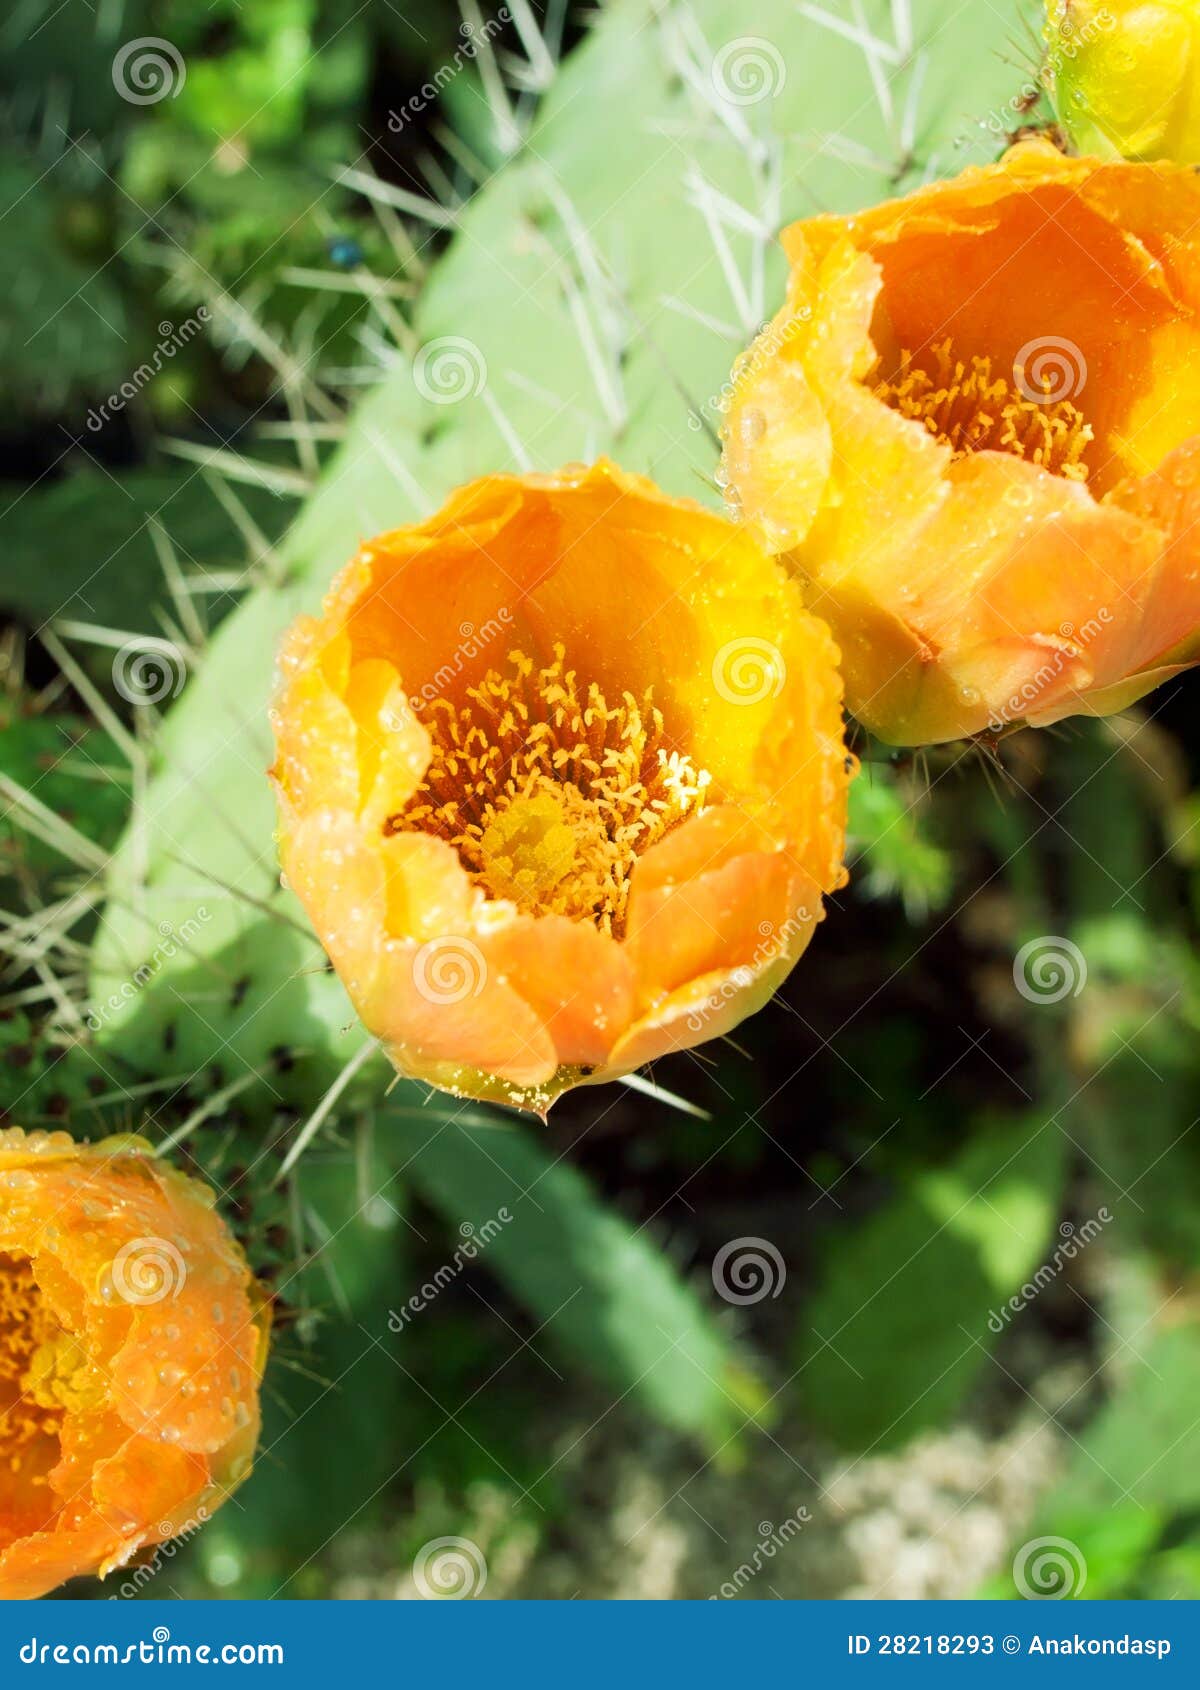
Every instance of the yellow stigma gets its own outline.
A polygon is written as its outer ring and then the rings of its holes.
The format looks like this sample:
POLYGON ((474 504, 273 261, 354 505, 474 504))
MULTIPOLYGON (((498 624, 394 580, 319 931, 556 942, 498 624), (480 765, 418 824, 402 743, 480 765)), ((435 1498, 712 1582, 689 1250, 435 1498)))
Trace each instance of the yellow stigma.
POLYGON ((638 698, 627 691, 611 706, 597 683, 584 683, 565 664, 565 650, 556 644, 552 661, 541 669, 519 651, 510 654, 506 672, 489 671, 458 703, 439 698, 421 713, 433 741, 431 761, 420 789, 386 824, 387 833, 420 829, 452 843, 475 882, 494 898, 510 900, 526 913, 594 920, 603 932, 622 935, 631 875, 638 856, 704 804, 710 777, 670 745, 650 687, 638 698))
POLYGON ((952 449, 957 458, 985 450, 1009 453, 1069 479, 1086 480, 1089 472, 1081 457, 1095 436, 1080 409, 1069 399, 1043 398, 1030 397, 1019 369, 1013 382, 993 374, 991 357, 974 355, 968 362, 955 358, 949 338, 931 349, 936 367, 931 371, 915 363, 912 353, 902 351, 898 373, 875 384, 874 394, 903 416, 922 422, 929 432, 952 449))
POLYGON ((485 828, 480 844, 484 877, 498 895, 527 905, 552 894, 572 868, 578 854, 576 840, 569 823, 567 805, 561 797, 545 789, 527 797, 512 799, 485 828))

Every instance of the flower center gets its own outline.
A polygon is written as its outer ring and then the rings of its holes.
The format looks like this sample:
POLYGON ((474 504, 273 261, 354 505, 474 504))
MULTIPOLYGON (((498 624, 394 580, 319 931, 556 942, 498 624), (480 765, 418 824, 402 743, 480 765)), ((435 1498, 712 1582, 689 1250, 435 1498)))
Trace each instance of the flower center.
POLYGON ((933 370, 918 365, 909 351, 902 352, 897 373, 876 383, 873 393, 903 416, 922 422, 931 434, 952 448, 956 458, 984 450, 1009 453, 1072 480, 1086 481, 1089 471, 1081 458, 1095 436, 1082 411, 1068 398, 1055 398, 1049 379, 1044 379, 1040 393, 1025 379, 1025 372, 1018 366, 1012 380, 993 373, 991 357, 974 355, 966 362, 954 356, 951 339, 932 347, 933 370))
POLYGON ((0 1252, 0 1459, 6 1479, 0 1490, 6 1500, 0 1515, 0 1546, 49 1519, 56 1505, 47 1490, 49 1472, 59 1459, 59 1436, 64 1415, 71 1409, 85 1405, 95 1393, 87 1390, 94 1374, 78 1339, 61 1326, 42 1297, 28 1261, 0 1252))
POLYGON ((711 777, 670 746, 650 688, 638 698, 627 691, 611 706, 597 683, 582 683, 557 645, 552 662, 540 670, 520 652, 510 653, 506 672, 491 671, 467 691, 462 704, 439 698, 421 712, 434 746, 423 784, 403 808, 387 820, 385 832, 424 830, 452 843, 476 884, 492 897, 511 900, 525 913, 588 919, 618 938, 623 930, 631 874, 638 856, 703 805, 711 777))

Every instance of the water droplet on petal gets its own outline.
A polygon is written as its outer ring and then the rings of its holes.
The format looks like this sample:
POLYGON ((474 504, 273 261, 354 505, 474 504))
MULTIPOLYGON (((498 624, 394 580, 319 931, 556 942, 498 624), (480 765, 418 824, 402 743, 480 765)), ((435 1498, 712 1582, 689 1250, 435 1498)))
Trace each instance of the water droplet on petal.
POLYGON ((740 418, 739 433, 743 444, 749 446, 761 441, 767 430, 767 420, 763 412, 757 409, 747 409, 740 418))

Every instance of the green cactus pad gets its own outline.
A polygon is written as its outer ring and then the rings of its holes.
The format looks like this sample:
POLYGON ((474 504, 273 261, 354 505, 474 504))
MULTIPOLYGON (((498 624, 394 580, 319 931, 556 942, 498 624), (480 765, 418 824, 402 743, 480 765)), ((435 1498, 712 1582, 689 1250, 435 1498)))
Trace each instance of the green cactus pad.
MULTIPOLYGON (((293 1049, 307 1094, 331 1081, 362 1040, 353 1013, 293 900, 277 888, 267 717, 272 655, 282 631, 299 610, 314 608, 331 576, 364 536, 430 514, 454 484, 491 469, 548 468, 606 453, 673 491, 718 502, 712 434, 732 359, 778 304, 784 275, 778 227, 817 208, 848 209, 997 154, 1023 84, 1007 15, 946 0, 868 0, 851 23, 845 7, 742 0, 619 0, 561 70, 523 147, 462 210, 415 306, 416 357, 400 356, 352 419, 340 450, 282 547, 273 579, 225 623, 158 740, 158 767, 110 873, 111 900, 94 951, 93 998, 117 995, 164 925, 177 930, 204 904, 209 914, 197 936, 105 1021, 104 1043, 150 1073, 179 1062, 179 1048, 163 1048, 168 1024, 190 1050, 206 1050, 215 1079, 259 1072, 264 1105, 276 1101, 280 1047, 293 1049)), ((369 1067, 359 1080, 375 1089, 381 1074, 369 1067)))

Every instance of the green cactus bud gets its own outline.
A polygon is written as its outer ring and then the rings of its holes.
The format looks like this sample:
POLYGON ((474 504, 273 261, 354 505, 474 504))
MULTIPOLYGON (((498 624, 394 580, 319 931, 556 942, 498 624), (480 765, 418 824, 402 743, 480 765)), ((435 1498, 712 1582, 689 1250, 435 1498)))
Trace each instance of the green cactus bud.
POLYGON ((1059 118, 1071 141, 1083 152, 1134 159, 1200 163, 1200 0, 1047 0, 1048 75, 1059 118))

